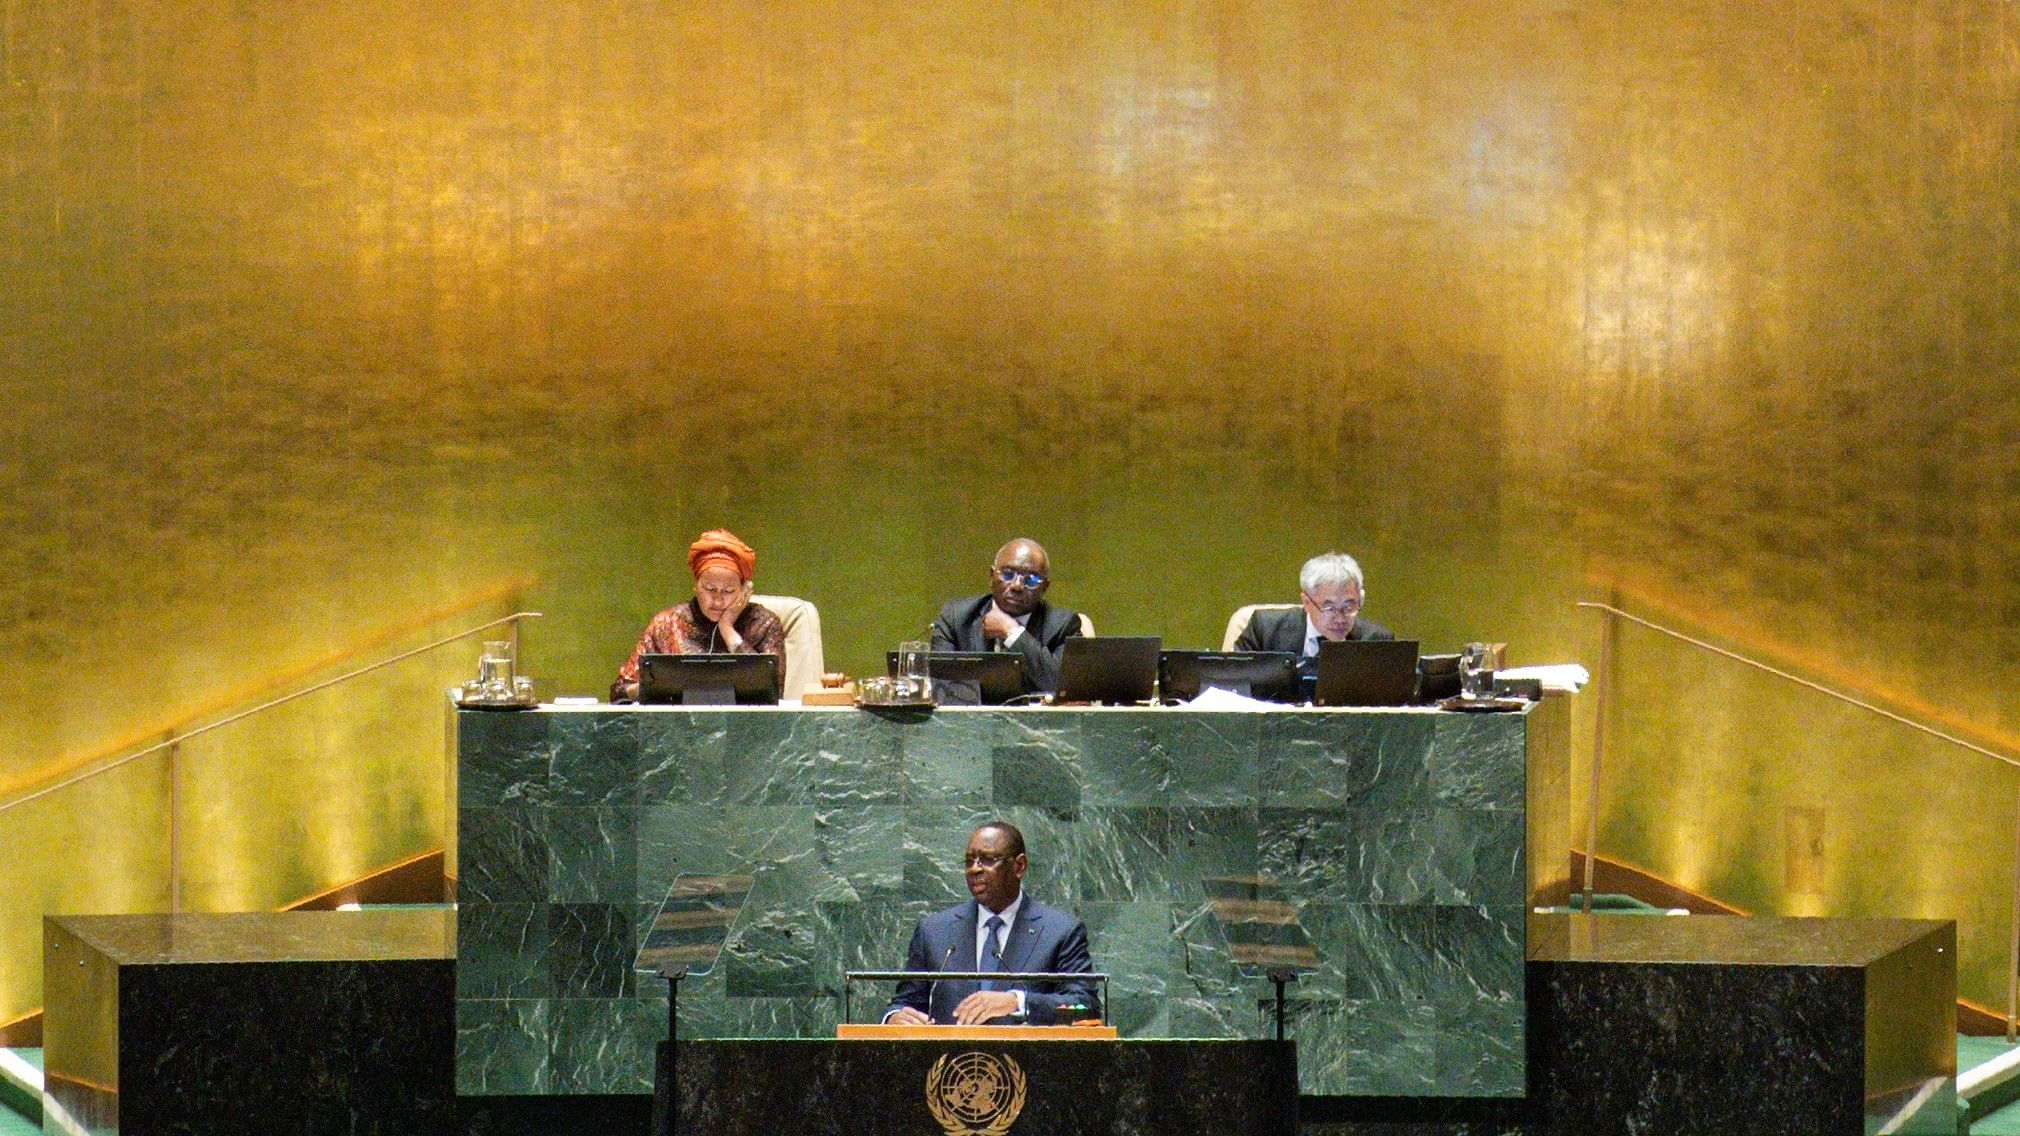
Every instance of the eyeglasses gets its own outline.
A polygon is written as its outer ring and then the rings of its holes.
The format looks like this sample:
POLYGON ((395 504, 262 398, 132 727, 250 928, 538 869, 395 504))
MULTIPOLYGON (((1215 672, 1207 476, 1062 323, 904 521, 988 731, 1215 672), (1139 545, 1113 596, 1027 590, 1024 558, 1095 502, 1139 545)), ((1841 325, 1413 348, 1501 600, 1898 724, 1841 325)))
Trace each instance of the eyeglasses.
POLYGON ((986 870, 993 870, 1015 857, 1000 855, 970 855, 965 858, 964 864, 968 867, 986 870))
POLYGON ((712 598, 721 599, 733 598, 741 593, 743 585, 740 583, 736 585, 725 587, 710 585, 698 585, 697 590, 701 593, 712 598))
POLYGON ((1021 580, 1026 587, 1033 590, 1043 587, 1048 577, 1040 573, 1032 572, 1020 572, 1012 568, 1004 567, 996 570, 996 574, 1003 583, 1010 584, 1021 580))
MULTIPOLYGON (((1361 600, 1315 602, 1315 605, 1322 615, 1333 618, 1356 615, 1361 609, 1362 605, 1361 600)), ((1306 597, 1310 601, 1308 593, 1306 597)))

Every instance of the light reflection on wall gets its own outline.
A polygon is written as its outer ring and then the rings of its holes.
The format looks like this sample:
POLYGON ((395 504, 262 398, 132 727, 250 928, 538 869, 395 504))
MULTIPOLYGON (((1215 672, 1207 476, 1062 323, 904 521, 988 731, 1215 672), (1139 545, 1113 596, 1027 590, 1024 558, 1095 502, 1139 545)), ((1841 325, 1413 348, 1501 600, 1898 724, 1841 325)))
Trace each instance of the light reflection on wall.
MULTIPOLYGON (((2019 736, 2020 585, 2005 568, 2020 540, 2012 241, 2014 5, 1799 3, 1766 21, 1750 8, 1446 2, 1404 9, 1220 0, 1079 11, 788 3, 736 8, 594 2, 569 8, 200 9, 136 2, 8 9, 0 198, 0 393, 16 411, 0 423, 0 555, 0 782, 520 573, 539 576, 536 669, 563 691, 600 690, 646 614, 678 592, 680 548, 700 527, 729 522, 761 546, 763 584, 822 604, 831 662, 864 672, 1018 530, 1052 544, 1068 601, 1108 628, 1213 643, 1231 607, 1286 594, 1300 558, 1329 545, 1361 553, 1382 619, 1438 648, 1493 633, 1527 660, 1595 654, 1570 600, 1597 578, 1721 638, 1921 700, 1991 736, 2019 736)), ((1827 763, 1846 791, 1897 772, 1894 739, 1849 726, 1824 745, 1747 726, 1792 718, 1790 696, 1700 671, 1704 682, 1632 685, 1601 847, 1747 908, 1777 907, 1782 810, 1807 794, 1791 763, 1827 763)), ((391 859, 442 831, 418 784, 393 778, 386 838, 358 814, 289 835, 278 823, 312 791, 288 781, 230 787, 215 830, 241 860, 204 865, 233 904, 293 899, 302 877, 391 859), (322 847, 339 830, 373 851, 322 847)), ((1826 907, 1897 913, 1934 868, 1893 875, 1857 844, 1824 877, 1826 907)), ((1937 805, 1904 793, 1902 831, 1940 831, 2004 783, 1957 766, 1961 792, 1937 805)), ((1970 846, 1953 859, 1950 895, 2008 873, 2007 853, 1970 846)), ((1 1010, 33 1003, 29 963, 0 957, 1 1010)))

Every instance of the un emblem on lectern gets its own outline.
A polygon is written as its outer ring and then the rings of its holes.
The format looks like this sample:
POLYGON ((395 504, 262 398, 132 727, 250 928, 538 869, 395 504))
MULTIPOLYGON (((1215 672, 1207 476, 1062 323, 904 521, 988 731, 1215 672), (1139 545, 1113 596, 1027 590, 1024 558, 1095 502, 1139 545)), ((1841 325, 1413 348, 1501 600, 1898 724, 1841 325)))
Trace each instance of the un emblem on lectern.
POLYGON ((949 1136, 1003 1136, 1013 1124, 1025 1103, 1026 1083, 1025 1073, 1012 1058, 973 1051, 950 1057, 942 1054, 927 1075, 925 1096, 928 1110, 949 1136))

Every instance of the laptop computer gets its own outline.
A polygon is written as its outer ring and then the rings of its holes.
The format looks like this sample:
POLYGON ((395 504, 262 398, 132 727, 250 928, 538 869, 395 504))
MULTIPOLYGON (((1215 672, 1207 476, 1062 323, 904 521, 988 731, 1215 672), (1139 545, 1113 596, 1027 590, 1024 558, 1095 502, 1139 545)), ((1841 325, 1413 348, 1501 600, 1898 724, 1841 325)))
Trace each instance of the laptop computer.
POLYGON ((1211 687, 1262 700, 1289 703, 1299 701, 1300 689, 1297 654, 1287 652, 1245 652, 1198 650, 1168 650, 1161 653, 1159 693, 1165 701, 1190 701, 1211 687))
POLYGON ((1321 641, 1314 700, 1317 706, 1398 706, 1411 704, 1416 692, 1419 643, 1413 640, 1375 641, 1321 641))
POLYGON ((1162 644, 1160 636, 1071 637, 1065 641, 1062 652, 1059 690, 1052 701, 1118 704, 1135 704, 1149 701, 1154 696, 1162 644))
POLYGON ((639 660, 639 703, 646 704, 711 705, 745 704, 772 705, 779 701, 777 682, 778 655, 772 654, 714 654, 645 654, 639 660))
MULTIPOLYGON (((974 704, 1001 705, 1024 694, 1022 655, 1007 651, 995 652, 929 652, 924 655, 937 700, 944 704, 974 704)), ((887 654, 887 673, 896 676, 898 667, 899 652, 890 650, 887 654)))

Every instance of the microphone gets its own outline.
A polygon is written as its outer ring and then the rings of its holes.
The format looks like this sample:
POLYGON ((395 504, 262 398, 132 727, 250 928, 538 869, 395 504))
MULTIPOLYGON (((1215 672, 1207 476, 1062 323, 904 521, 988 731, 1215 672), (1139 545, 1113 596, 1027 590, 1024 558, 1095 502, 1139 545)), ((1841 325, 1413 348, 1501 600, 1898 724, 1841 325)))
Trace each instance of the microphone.
MULTIPOLYGON (((927 994, 927 1016, 929 1020, 934 1018, 933 1009, 933 999, 937 983, 937 979, 929 980, 927 994)), ((950 944, 939 963, 934 969, 938 971, 944 971, 958 944, 950 944)))

